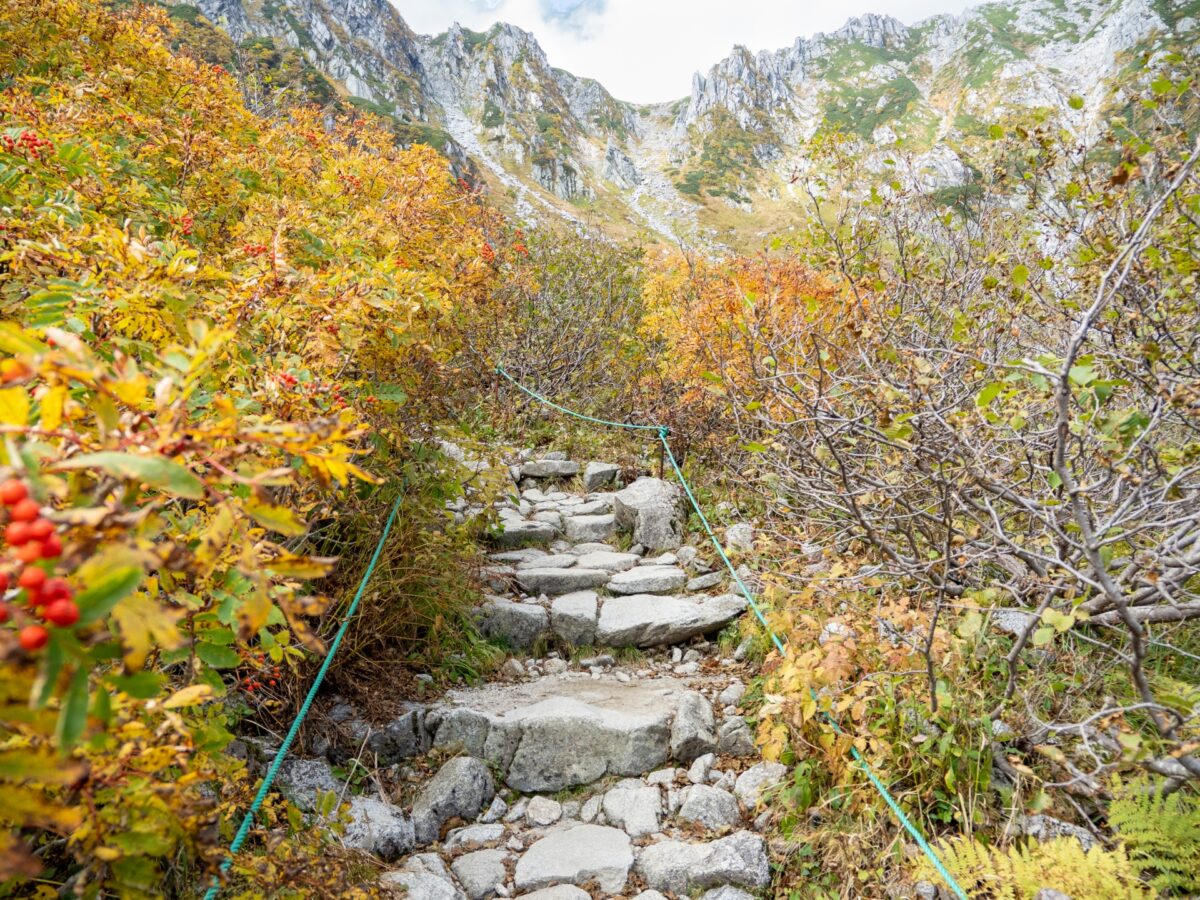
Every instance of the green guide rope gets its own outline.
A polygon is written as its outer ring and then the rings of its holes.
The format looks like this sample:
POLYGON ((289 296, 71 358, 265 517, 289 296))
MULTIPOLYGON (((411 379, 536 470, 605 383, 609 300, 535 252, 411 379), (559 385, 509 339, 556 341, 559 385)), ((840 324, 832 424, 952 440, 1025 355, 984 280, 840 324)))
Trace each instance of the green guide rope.
MULTIPOLYGON (((633 430, 655 431, 665 451, 666 456, 712 544, 757 618, 764 627, 781 656, 787 656, 785 645, 769 623, 763 611, 737 572, 714 533, 673 453, 668 440, 669 429, 664 425, 624 423, 600 419, 568 409, 551 401, 521 384, 501 366, 497 366, 496 372, 533 399, 565 414, 586 421, 602 425, 633 430)), ((859 767, 949 887, 960 900, 968 900, 967 894, 946 868, 936 852, 901 808, 897 800, 872 769, 866 759, 852 743, 849 751, 859 767)), ((837 722, 828 714, 823 715, 838 734, 845 734, 837 722)))
MULTIPOLYGON (((384 528, 361 581, 343 620, 334 637, 295 719, 274 758, 231 844, 227 856, 220 866, 221 872, 227 872, 234 856, 240 849, 253 825, 254 819, 275 779, 292 743, 296 737, 358 607, 367 585, 377 565, 385 543, 393 526, 403 494, 393 503, 384 528)), ((215 900, 220 890, 219 880, 215 879, 204 895, 204 900, 215 900)))

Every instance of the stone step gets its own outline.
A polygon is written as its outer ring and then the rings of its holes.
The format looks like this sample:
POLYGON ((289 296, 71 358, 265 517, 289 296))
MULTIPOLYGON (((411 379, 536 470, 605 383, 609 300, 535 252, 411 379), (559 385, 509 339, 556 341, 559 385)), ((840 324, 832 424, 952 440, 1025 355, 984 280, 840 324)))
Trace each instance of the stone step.
POLYGON ((675 678, 656 678, 625 683, 574 673, 522 684, 494 684, 448 693, 439 706, 428 711, 424 719, 435 747, 458 750, 489 762, 511 788, 524 792, 555 791, 594 782, 608 775, 634 776, 648 773, 672 759, 686 764, 717 746, 712 704, 701 694, 675 678))
MULTIPOLYGON (((503 641, 516 651, 534 647, 539 639, 557 638, 568 646, 627 647, 647 648, 677 644, 694 637, 717 632, 744 612, 748 602, 739 594, 673 596, 651 594, 605 597, 593 590, 574 590, 546 600, 516 601, 498 597, 489 599, 477 611, 478 626, 487 637, 503 641)), ((584 572, 583 585, 591 579, 591 570, 528 570, 540 572, 584 572)))

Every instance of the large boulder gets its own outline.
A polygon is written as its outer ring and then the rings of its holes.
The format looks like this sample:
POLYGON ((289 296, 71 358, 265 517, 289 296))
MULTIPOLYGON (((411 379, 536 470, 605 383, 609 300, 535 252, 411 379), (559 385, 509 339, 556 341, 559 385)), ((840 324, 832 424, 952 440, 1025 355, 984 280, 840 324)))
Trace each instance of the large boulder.
POLYGON ((748 604, 743 596, 730 594, 713 597, 706 596, 684 597, 642 594, 607 598, 602 606, 597 625, 596 643, 613 647, 629 646, 646 647, 679 643, 692 637, 718 631, 743 612, 748 604))
POLYGON ((564 521, 564 532, 567 540, 577 543, 603 541, 607 539, 614 534, 617 528, 616 519, 612 513, 600 513, 588 515, 581 514, 568 516, 564 521))
POLYGON ((517 891, 529 891, 564 883, 578 885, 594 881, 606 897, 623 893, 634 858, 629 836, 619 829, 596 825, 584 824, 556 832, 534 843, 517 862, 514 879, 517 891))
POLYGON ((412 811, 417 842, 424 845, 436 840, 443 824, 452 818, 459 817, 469 821, 474 819, 495 795, 495 787, 491 773, 481 760, 470 757, 458 757, 447 762, 419 794, 412 811))
POLYGON ((709 843, 692 844, 679 841, 664 841, 645 848, 638 857, 637 870, 649 888, 684 896, 693 891, 726 885, 733 885, 751 889, 765 887, 771 880, 765 840, 760 836, 745 830, 709 843))
POLYGON ((711 831, 716 831, 722 828, 735 826, 740 823, 741 816, 737 801, 733 795, 716 787, 702 784, 697 784, 685 789, 683 793, 683 802, 677 815, 681 820, 694 822, 711 831))
POLYGON ((598 615, 598 595, 593 591, 581 591, 559 596, 554 601, 550 610, 551 626, 554 633, 572 646, 588 646, 594 642, 598 615))
POLYGON ((614 512, 618 527, 632 531, 633 541, 651 550, 664 550, 677 548, 681 545, 685 521, 683 494, 678 487, 661 479, 642 477, 614 495, 614 512))

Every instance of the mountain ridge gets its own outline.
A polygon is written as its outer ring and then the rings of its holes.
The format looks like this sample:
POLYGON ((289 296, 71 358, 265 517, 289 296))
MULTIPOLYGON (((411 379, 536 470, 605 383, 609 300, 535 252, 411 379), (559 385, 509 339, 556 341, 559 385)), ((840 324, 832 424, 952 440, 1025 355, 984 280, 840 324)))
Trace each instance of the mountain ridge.
POLYGON ((951 145, 980 137, 988 121, 1001 114, 1050 107, 1085 140, 1095 139, 1103 113, 1122 101, 1117 77, 1130 54, 1162 52, 1196 30, 1198 0, 1005 0, 908 24, 875 12, 852 17, 837 31, 798 38, 784 48, 752 52, 743 45, 692 78, 690 92, 668 103, 636 104, 617 99, 600 82, 552 65, 533 33, 502 21, 479 33, 456 24, 439 35, 417 35, 387 0, 196 0, 196 10, 239 42, 263 38, 298 52, 351 102, 436 132, 448 156, 470 162, 519 216, 531 220, 547 214, 576 222, 589 216, 616 230, 721 242, 746 230, 745 216, 773 221, 772 206, 785 200, 796 171, 806 166, 805 143, 822 130, 840 129, 857 137, 868 153, 900 145, 922 157, 917 164, 932 190, 962 184, 970 173, 951 145))

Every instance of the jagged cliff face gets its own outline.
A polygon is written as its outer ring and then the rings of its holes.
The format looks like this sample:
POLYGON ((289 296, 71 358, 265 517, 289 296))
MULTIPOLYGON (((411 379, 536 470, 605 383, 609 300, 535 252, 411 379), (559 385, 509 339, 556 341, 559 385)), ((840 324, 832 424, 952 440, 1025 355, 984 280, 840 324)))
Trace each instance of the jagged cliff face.
POLYGON ((712 226, 729 214, 770 219, 769 209, 786 199, 792 175, 805 166, 804 142, 823 128, 857 134, 866 153, 886 154, 896 143, 921 154, 916 178, 929 190, 952 186, 970 177, 954 148, 986 131, 986 124, 1007 113, 1037 107, 1055 107, 1085 141, 1098 135, 1104 111, 1120 101, 1120 72, 1134 54, 1160 48, 1195 49, 1200 0, 1007 0, 908 26, 887 16, 867 15, 852 19, 838 32, 799 39, 784 49, 754 53, 740 47, 692 82, 690 95, 674 103, 640 106, 619 102, 597 82, 552 67, 532 34, 502 23, 481 34, 457 27, 433 37, 415 35, 387 0, 195 0, 201 12, 238 41, 262 37, 303 53, 350 101, 414 124, 452 157, 469 158, 521 215, 533 219, 549 215, 572 219, 588 213, 620 231, 682 232, 719 242, 729 237, 712 226))

